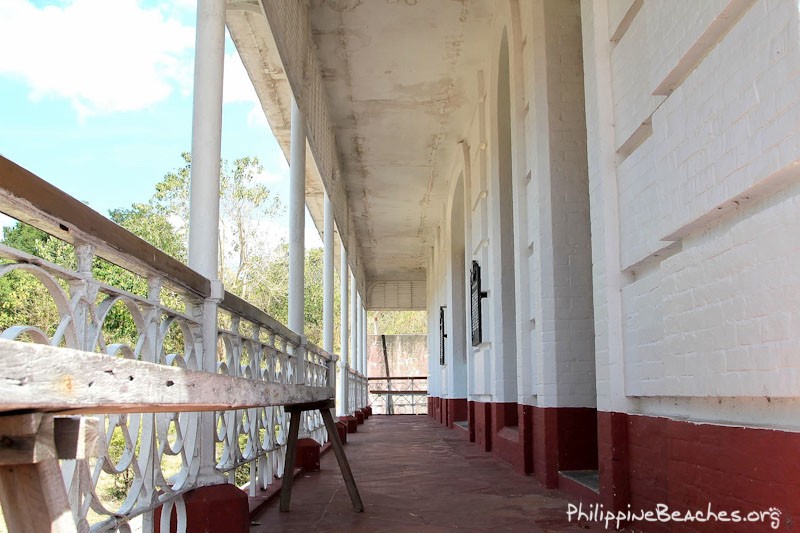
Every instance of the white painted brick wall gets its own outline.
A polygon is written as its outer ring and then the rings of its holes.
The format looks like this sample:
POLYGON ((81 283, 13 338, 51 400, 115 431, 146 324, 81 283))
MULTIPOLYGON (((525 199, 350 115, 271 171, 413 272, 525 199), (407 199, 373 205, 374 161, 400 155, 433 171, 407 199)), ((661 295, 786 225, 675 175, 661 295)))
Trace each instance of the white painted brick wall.
MULTIPOLYGON (((656 212, 631 224, 633 231, 621 227, 619 202, 647 191, 645 184, 673 179, 677 163, 667 172, 661 171, 666 161, 645 155, 659 148, 643 145, 618 168, 614 163, 616 147, 626 139, 616 138, 609 49, 604 33, 612 34, 630 4, 627 0, 611 0, 611 22, 605 1, 582 0, 591 205, 598 409, 639 413, 693 420, 798 431, 797 342, 800 324, 795 313, 797 299, 796 254, 788 241, 796 239, 797 185, 797 142, 786 142, 797 130, 798 121, 790 118, 770 145, 781 144, 778 154, 765 157, 755 129, 716 138, 739 151, 749 150, 760 171, 752 171, 754 185, 744 186, 761 198, 761 205, 748 206, 715 221, 709 212, 719 212, 712 203, 705 211, 692 207, 692 197, 672 187, 669 212, 683 221, 682 250, 659 265, 657 261, 635 267, 637 281, 631 284, 619 267, 621 232, 626 231, 622 246, 641 248, 626 261, 630 264, 667 244, 659 239, 668 233, 651 222, 662 214, 656 212), (618 173, 636 168, 623 189, 618 173), (766 394, 792 393, 792 398, 774 398, 766 394), (745 271, 732 270, 740 259, 746 266, 745 271), (690 345, 703 353, 692 353, 685 349, 690 345), (633 393, 655 394, 634 398, 633 393)), ((667 99, 668 103, 685 90, 690 109, 676 99, 672 104, 682 117, 666 135, 669 141, 689 147, 702 141, 701 135, 693 138, 686 125, 709 114, 697 105, 720 106, 728 85, 748 86, 733 74, 747 68, 771 68, 771 58, 755 62, 746 53, 769 45, 778 61, 786 61, 797 41, 797 2, 757 2, 727 36, 733 39, 725 68, 709 73, 690 95, 682 86, 667 99), (694 100, 698 91, 705 96, 701 101, 694 100)), ((765 110, 779 110, 769 99, 783 100, 782 112, 789 113, 798 106, 790 101, 796 95, 797 61, 794 57, 760 94, 762 109, 744 119, 751 125, 779 126, 765 110)), ((683 82, 687 85, 706 68, 704 63, 683 82)), ((660 133, 655 119, 651 142, 660 133)), ((650 206, 655 210, 663 207, 663 198, 650 206)), ((737 187, 731 187, 728 198, 736 198, 737 187)), ((705 132, 707 140, 714 140, 714 132, 705 132)), ((749 86, 759 86, 752 77, 749 86)), ((717 186, 712 183, 699 191, 717 186)))
MULTIPOLYGON (((797 8, 789 2, 759 2, 754 6, 684 82, 653 114, 653 135, 618 166, 623 268, 630 267, 666 246, 673 233, 694 230, 698 220, 796 160, 800 151, 800 89, 797 8)), ((617 48, 629 45, 627 33, 617 48)), ((659 74, 668 68, 660 67, 659 74)))
POLYGON ((665 260, 657 270, 627 286, 624 290, 626 351, 629 355, 628 394, 647 396, 746 396, 797 397, 800 389, 800 268, 800 186, 795 185, 774 196, 729 214, 712 227, 684 240, 683 251, 665 260))
POLYGON ((615 32, 628 11, 634 3, 634 0, 608 0, 607 4, 608 6, 608 36, 611 37, 615 32))
POLYGON ((672 0, 668 1, 646 1, 629 28, 612 52, 612 72, 617 148, 621 145, 650 115, 664 100, 664 96, 653 96, 654 90, 695 42, 705 29, 722 10, 729 0, 672 0))
MULTIPOLYGON (((604 102, 595 95, 587 96, 587 120, 589 129, 598 386, 600 406, 639 410, 650 403, 626 404, 626 397, 800 397, 800 288, 800 199, 798 163, 800 159, 800 37, 797 2, 762 0, 753 5, 652 115, 652 136, 608 174, 609 145, 591 138, 605 126, 598 122, 604 102), (608 282, 623 278, 621 327, 623 346, 612 352, 614 325, 607 320, 614 305, 608 282), (620 275, 606 270, 614 240, 607 233, 617 231, 619 236, 620 275), (609 179, 616 181, 618 210, 608 204, 609 179), (614 385, 624 378, 624 390, 614 385)), ((619 147, 653 109, 649 96, 728 2, 646 2, 612 55, 614 147, 619 147)), ((587 88, 597 87, 597 63, 587 61, 587 88)), ((740 419, 733 403, 719 408, 719 419, 740 419)), ((584 38, 591 39, 598 28, 584 19, 584 38)), ((596 7, 584 1, 584 14, 592 14, 596 7)), ((776 420, 782 419, 785 406, 775 408, 776 420)), ((617 20, 625 4, 615 0, 617 20)))

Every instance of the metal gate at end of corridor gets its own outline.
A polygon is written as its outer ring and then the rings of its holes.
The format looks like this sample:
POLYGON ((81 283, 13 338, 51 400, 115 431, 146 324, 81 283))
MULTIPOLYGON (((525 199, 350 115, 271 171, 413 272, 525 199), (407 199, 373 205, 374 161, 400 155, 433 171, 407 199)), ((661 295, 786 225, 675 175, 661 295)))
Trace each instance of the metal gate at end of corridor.
POLYGON ((398 377, 369 377, 369 401, 374 414, 427 414, 427 376, 402 376, 398 377))

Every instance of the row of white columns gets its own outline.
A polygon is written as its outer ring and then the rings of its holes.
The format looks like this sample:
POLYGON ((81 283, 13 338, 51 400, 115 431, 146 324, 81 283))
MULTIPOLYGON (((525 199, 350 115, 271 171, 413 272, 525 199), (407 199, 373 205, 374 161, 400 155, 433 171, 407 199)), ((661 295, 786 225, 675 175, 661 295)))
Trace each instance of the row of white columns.
MULTIPOLYGON (((201 364, 202 370, 215 372, 216 365, 217 307, 223 296, 223 289, 218 277, 218 243, 223 71, 224 57, 225 0, 198 0, 195 63, 189 234, 189 266, 212 281, 211 295, 195 313, 202 317, 204 332, 204 355, 201 364)), ((290 185, 289 212, 289 292, 288 327, 303 337, 304 333, 305 186, 306 132, 304 117, 293 97, 291 108, 290 185)), ((339 376, 337 391, 337 414, 348 415, 347 386, 348 369, 353 368, 363 374, 367 374, 366 337, 366 313, 352 273, 349 269, 346 250, 342 241, 340 273, 341 318, 339 376)), ((331 202, 326 193, 324 203, 323 350, 334 352, 334 289, 333 285, 334 259, 334 222, 331 202)), ((213 414, 202 414, 203 441, 213 443, 213 414)), ((201 461, 212 465, 214 450, 211 446, 201 451, 208 461, 201 461)), ((363 397, 354 402, 360 406, 366 405, 366 391, 362 391, 363 397)))
MULTIPOLYGON (((293 97, 292 99, 290 164, 290 188, 289 211, 290 224, 289 251, 289 328, 304 336, 304 317, 305 199, 305 150, 306 142, 305 121, 293 97)), ((349 416, 348 388, 349 368, 353 368, 362 375, 366 374, 366 314, 354 275, 348 265, 347 254, 342 241, 340 272, 341 286, 340 290, 342 326, 340 337, 341 350, 337 383, 337 416, 349 416), (348 308, 351 312, 348 325, 348 308), (348 277, 350 292, 348 300, 348 277)), ((328 195, 324 192, 323 279, 323 350, 334 353, 333 331, 334 313, 333 305, 334 239, 333 207, 328 195)), ((366 387, 360 387, 356 404, 359 408, 366 405, 366 387)))
MULTIPOLYGON (((347 253, 342 242, 340 253, 341 257, 340 270, 340 342, 341 350, 339 364, 339 378, 337 382, 337 416, 347 416, 352 414, 350 407, 353 402, 358 407, 365 407, 367 403, 366 383, 355 391, 358 396, 355 401, 350 403, 348 382, 350 369, 367 376, 366 314, 355 278, 348 266, 347 253)), ((325 259, 330 253, 330 261, 333 262, 333 235, 330 236, 330 252, 328 248, 328 236, 324 235, 325 259)), ((333 269, 325 266, 323 275, 330 276, 330 280, 323 283, 333 285, 333 269)), ((330 229, 326 218, 325 231, 332 231, 333 221, 330 222, 330 229)), ((328 206, 330 202, 326 193, 324 205, 328 206)), ((332 215, 332 208, 325 216, 332 215)), ((333 313, 330 317, 332 330, 333 313)), ((327 327, 324 321, 323 330, 327 327)), ((323 321, 327 319, 324 313, 323 321)))

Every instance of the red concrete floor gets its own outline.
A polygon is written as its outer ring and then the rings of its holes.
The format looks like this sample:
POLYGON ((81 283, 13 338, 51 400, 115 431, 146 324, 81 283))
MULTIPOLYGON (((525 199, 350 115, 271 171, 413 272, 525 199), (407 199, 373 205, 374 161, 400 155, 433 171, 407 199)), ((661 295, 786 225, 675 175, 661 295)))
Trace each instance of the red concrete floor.
POLYGON ((345 447, 366 510, 362 513, 354 512, 333 453, 323 455, 320 472, 301 475, 295 480, 290 513, 279 513, 277 498, 252 522, 251 533, 274 532, 395 532, 504 531, 532 533, 546 531, 603 531, 599 524, 568 522, 566 512, 569 499, 561 492, 542 488, 534 478, 521 475, 468 441, 463 432, 444 428, 426 416, 372 416, 350 436, 345 447))

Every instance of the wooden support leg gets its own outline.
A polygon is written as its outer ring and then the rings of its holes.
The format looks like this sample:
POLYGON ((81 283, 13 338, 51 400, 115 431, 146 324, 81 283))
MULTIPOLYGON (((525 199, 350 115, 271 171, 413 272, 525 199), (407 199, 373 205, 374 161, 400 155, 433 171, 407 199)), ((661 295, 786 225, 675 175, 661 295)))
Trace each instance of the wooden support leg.
POLYGON ((35 413, 29 414, 0 416, 0 496, 6 524, 10 533, 25 532, 72 532, 76 531, 56 453, 53 418, 35 413))
POLYGON ((354 508, 358 512, 364 512, 364 507, 351 470, 335 425, 330 410, 326 409, 320 411, 332 445, 337 461, 339 465, 354 508))
POLYGON ((294 468, 296 448, 302 411, 293 411, 291 415, 289 433, 287 442, 287 446, 281 490, 279 511, 283 512, 288 512, 290 508, 291 495, 294 473, 294 468))
POLYGON ((321 414, 340 468, 354 508, 358 512, 363 512, 364 507, 340 439, 330 409, 334 407, 333 399, 323 401, 289 405, 285 405, 285 411, 292 416, 290 423, 289 438, 287 442, 286 465, 281 492, 280 511, 285 512, 289 510, 291 495, 292 480, 287 477, 286 470, 289 464, 293 466, 301 412, 318 409, 321 414))
POLYGON ((4 517, 9 533, 38 532, 72 532, 76 530, 68 503, 59 465, 57 459, 50 459, 36 464, 6 465, 0 467, 0 499, 3 505, 4 517))

